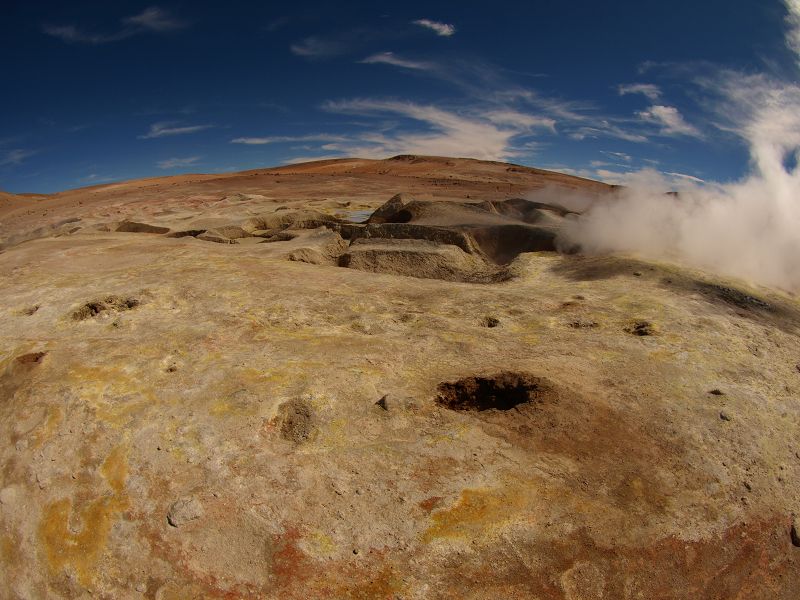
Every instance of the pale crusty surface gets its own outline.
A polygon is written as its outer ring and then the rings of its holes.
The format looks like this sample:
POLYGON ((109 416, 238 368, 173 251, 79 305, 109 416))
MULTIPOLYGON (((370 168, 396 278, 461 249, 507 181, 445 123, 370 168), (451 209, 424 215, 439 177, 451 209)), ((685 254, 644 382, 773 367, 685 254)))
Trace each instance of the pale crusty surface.
POLYGON ((389 161, 334 161, 231 176, 190 176, 112 185, 41 198, 0 198, 0 484, 0 598, 796 598, 800 589, 800 549, 792 544, 793 515, 800 512, 800 340, 800 307, 794 297, 686 270, 624 258, 524 253, 510 265, 514 278, 486 285, 407 277, 293 260, 341 243, 324 230, 298 230, 294 239, 265 243, 251 236, 224 243, 161 234, 113 232, 125 220, 179 230, 233 227, 283 206, 335 214, 373 210, 400 191, 425 199, 495 200, 517 196, 548 181, 602 195, 603 185, 496 163, 424 158, 389 161), (504 411, 453 411, 435 402, 439 383, 508 371, 544 378, 553 391, 541 402, 504 411))

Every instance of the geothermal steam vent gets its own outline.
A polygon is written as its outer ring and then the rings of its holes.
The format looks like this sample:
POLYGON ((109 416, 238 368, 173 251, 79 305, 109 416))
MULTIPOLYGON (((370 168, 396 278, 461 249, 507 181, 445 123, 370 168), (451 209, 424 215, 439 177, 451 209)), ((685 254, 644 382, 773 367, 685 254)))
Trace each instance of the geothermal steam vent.
POLYGON ((12 598, 149 598, 334 599, 381 598, 760 598, 796 599, 800 579, 800 450, 797 399, 800 395, 800 304, 791 294, 706 272, 626 255, 588 254, 578 232, 589 208, 619 201, 621 191, 601 183, 504 163, 403 155, 391 160, 332 160, 243 173, 186 176, 118 183, 42 197, 2 197, 0 213, 0 596, 12 598))

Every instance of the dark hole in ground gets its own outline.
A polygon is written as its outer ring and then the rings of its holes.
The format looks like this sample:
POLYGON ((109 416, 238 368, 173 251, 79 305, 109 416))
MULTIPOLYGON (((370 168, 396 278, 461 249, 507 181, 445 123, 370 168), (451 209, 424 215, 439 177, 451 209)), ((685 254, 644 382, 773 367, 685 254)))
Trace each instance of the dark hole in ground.
POLYGON ((639 336, 650 336, 655 334, 656 332, 655 328, 653 324, 647 321, 637 321, 630 326, 625 328, 625 331, 634 335, 639 336))
POLYGON ((500 321, 497 317, 489 316, 482 319, 482 324, 484 327, 491 328, 497 327, 500 323, 500 321))
POLYGON ((45 352, 33 352, 35 353, 30 353, 19 356, 16 359, 18 363, 27 365, 36 364, 40 363, 41 361, 47 353, 45 352))
POLYGON ((556 392, 550 383, 545 379, 524 373, 504 372, 490 376, 482 377, 469 377, 453 382, 443 382, 437 388, 439 394, 436 399, 437 403, 452 410, 463 411, 479 411, 494 410, 507 411, 525 403, 536 403, 556 398, 556 392))

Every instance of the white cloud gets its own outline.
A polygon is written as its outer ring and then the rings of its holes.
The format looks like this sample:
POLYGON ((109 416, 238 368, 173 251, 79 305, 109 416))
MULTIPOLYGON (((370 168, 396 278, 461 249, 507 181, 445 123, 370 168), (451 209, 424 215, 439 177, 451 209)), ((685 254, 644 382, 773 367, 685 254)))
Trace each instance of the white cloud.
POLYGON ((588 138, 590 139, 604 137, 608 137, 620 139, 631 142, 641 143, 649 141, 648 137, 640 133, 630 131, 603 119, 599 119, 591 125, 586 125, 580 126, 569 132, 568 136, 572 139, 581 141, 588 138))
POLYGON ((435 32, 437 35, 447 37, 451 36, 455 33, 456 29, 454 25, 431 20, 429 19, 421 19, 413 21, 414 24, 430 29, 435 32))
POLYGON ((786 34, 786 44, 795 54, 796 61, 800 66, 800 0, 783 0, 787 10, 787 14, 785 18, 789 28, 786 34))
POLYGON ((403 68, 415 70, 424 70, 429 71, 434 69, 435 65, 429 62, 415 61, 402 58, 397 56, 391 52, 382 52, 370 56, 358 62, 365 64, 386 64, 403 68))
POLYGON ((629 154, 621 152, 611 151, 601 151, 601 153, 616 159, 622 160, 626 162, 631 162, 632 158, 629 154))
POLYGON ((92 185, 110 182, 115 179, 112 177, 104 176, 94 173, 93 173, 75 180, 79 183, 86 183, 92 185))
POLYGON ((555 132, 555 127, 556 121, 548 117, 541 117, 524 113, 509 109, 504 109, 486 112, 485 117, 494 124, 511 126, 523 130, 537 128, 543 128, 555 132))
POLYGON ((291 45, 290 49, 293 54, 308 58, 315 58, 336 56, 347 51, 347 46, 341 40, 335 39, 328 39, 311 36, 291 45))
MULTIPOLYGON (((574 171, 576 175, 599 180, 609 184, 635 187, 657 181, 663 186, 664 191, 671 190, 685 190, 692 186, 706 183, 704 179, 683 173, 668 171, 661 171, 651 168, 632 169, 622 165, 606 165, 622 167, 621 171, 604 168, 596 168, 592 170, 583 169, 574 171)), ((593 161, 591 164, 593 168, 598 161, 593 161)))
POLYGON ((618 88, 619 95, 638 94, 642 94, 652 101, 655 101, 659 99, 661 95, 661 91, 658 86, 651 84, 620 84, 618 88))
POLYGON ((179 29, 185 27, 185 23, 171 17, 168 12, 156 6, 147 8, 139 14, 123 19, 124 24, 150 31, 157 32, 164 32, 179 29))
POLYGON ((157 162, 158 169, 171 169, 193 165, 199 161, 202 157, 198 156, 193 157, 179 158, 173 158, 167 159, 157 162))
POLYGON ((213 125, 174 126, 174 123, 166 122, 159 122, 151 125, 148 133, 138 136, 139 139, 150 139, 168 136, 188 134, 208 129, 213 127, 213 125))
POLYGON ((242 137, 231 140, 230 143, 250 145, 263 145, 279 143, 302 142, 318 141, 321 142, 334 142, 347 141, 349 138, 340 135, 322 134, 308 134, 310 135, 292 136, 278 136, 256 137, 242 137))
POLYGON ((660 105, 652 105, 647 110, 636 112, 637 116, 643 120, 660 126, 660 134, 666 136, 672 136, 681 135, 700 138, 702 135, 699 130, 692 125, 686 122, 681 114, 675 107, 660 105))
POLYGON ((698 177, 682 173, 668 171, 663 174, 697 183, 706 183, 705 180, 698 177))
POLYGON ((389 114, 409 119, 423 126, 423 131, 396 130, 380 133, 367 133, 357 136, 345 143, 334 143, 323 145, 322 149, 352 156, 373 157, 383 157, 398 154, 419 154, 470 157, 487 160, 506 160, 518 154, 512 143, 513 139, 526 131, 496 124, 480 113, 460 114, 435 107, 407 102, 361 99, 326 103, 324 108, 329 111, 363 116, 389 114))
POLYGON ((16 166, 21 164, 26 160, 38 152, 34 150, 18 149, 13 149, 0 156, 0 166, 7 166, 11 165, 16 166))
POLYGON ((42 26, 43 33, 58 38, 67 43, 81 43, 93 45, 103 44, 123 40, 144 33, 161 33, 184 28, 186 24, 171 17, 167 11, 157 7, 150 7, 138 14, 122 19, 122 28, 108 33, 94 33, 84 31, 73 25, 54 25, 46 24, 42 26))
POLYGON ((328 154, 330 155, 306 156, 298 156, 287 159, 283 161, 283 164, 293 164, 327 160, 338 159, 343 158, 341 154, 328 154))

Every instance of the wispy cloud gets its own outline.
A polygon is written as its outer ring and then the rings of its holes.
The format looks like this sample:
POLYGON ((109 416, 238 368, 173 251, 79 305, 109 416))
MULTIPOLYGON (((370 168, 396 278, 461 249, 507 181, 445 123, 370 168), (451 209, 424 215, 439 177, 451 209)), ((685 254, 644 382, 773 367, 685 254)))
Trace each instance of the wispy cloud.
POLYGON ((418 70, 432 70, 436 68, 435 63, 420 61, 416 61, 402 58, 391 52, 381 52, 368 57, 358 62, 365 64, 385 64, 407 69, 418 70))
POLYGON ((632 158, 629 154, 623 152, 613 151, 600 151, 601 153, 611 157, 615 159, 621 160, 627 162, 631 162, 632 158))
POLYGON ((42 26, 43 32, 68 43, 79 43, 97 45, 123 40, 144 33, 164 33, 186 27, 186 23, 176 19, 163 9, 155 6, 144 9, 141 13, 121 19, 121 28, 111 32, 98 33, 85 31, 74 25, 60 25, 46 24, 42 26))
POLYGON ((199 161, 202 157, 198 156, 192 156, 194 157, 178 158, 171 158, 159 161, 157 163, 158 168, 163 169, 171 169, 193 165, 199 161))
POLYGON ((106 183, 114 180, 115 178, 107 176, 102 176, 96 173, 92 173, 76 180, 78 183, 91 184, 89 185, 97 184, 106 183))
POLYGON ((139 139, 151 139, 169 136, 189 134, 212 128, 214 126, 209 124, 200 125, 178 126, 172 122, 159 122, 151 125, 149 131, 145 134, 138 136, 139 139))
POLYGON ((555 119, 537 116, 510 109, 502 109, 500 110, 493 110, 485 112, 485 117, 491 122, 497 125, 511 126, 521 131, 526 130, 531 130, 535 128, 543 128, 555 133, 555 119))
POLYGON ((785 36, 786 44, 794 53, 797 64, 800 65, 800 0, 783 0, 787 10, 787 14, 785 18, 788 28, 785 36))
POLYGON ((659 87, 653 84, 635 83, 637 84, 621 84, 617 87, 619 95, 642 94, 652 101, 658 100, 661 96, 661 91, 659 87))
POLYGON ((597 108, 590 103, 546 96, 534 90, 522 87, 507 80, 497 66, 480 60, 414 61, 386 52, 370 56, 361 63, 381 63, 407 69, 453 85, 461 90, 477 105, 482 105, 487 110, 494 110, 501 114, 510 111, 519 114, 527 114, 529 119, 566 135, 572 139, 581 140, 591 138, 614 138, 637 143, 648 142, 648 131, 644 130, 640 119, 617 118, 600 114, 597 108))
POLYGON ((437 35, 447 37, 454 35, 456 29, 454 25, 427 19, 421 19, 413 21, 413 24, 429 29, 435 32, 437 35))
POLYGON ((292 136, 278 136, 256 137, 241 137, 230 140, 231 143, 250 145, 263 145, 279 143, 306 142, 338 142, 347 141, 349 138, 340 135, 326 134, 308 134, 310 135, 292 136))
POLYGON ((37 150, 19 149, 13 149, 6 152, 2 155, 0 155, 0 166, 16 166, 21 164, 29 158, 37 154, 37 150))
POLYGON ((142 12, 136 15, 123 19, 124 24, 135 28, 138 27, 145 31, 164 32, 184 28, 187 24, 170 16, 168 12, 156 6, 147 8, 142 12))
POLYGON ((290 45, 291 52, 296 55, 307 58, 324 58, 336 56, 343 54, 349 51, 349 45, 345 40, 337 38, 326 38, 314 36, 309 36, 300 41, 290 45))
POLYGON ((681 179, 690 181, 696 183, 706 183, 706 180, 692 175, 677 172, 667 171, 663 173, 668 176, 675 177, 681 179))
POLYGON ((530 132, 530 128, 536 126, 549 127, 550 123, 523 121, 522 115, 504 114, 487 114, 481 111, 458 113, 431 106, 408 102, 366 99, 358 99, 326 103, 323 108, 332 112, 358 115, 362 117, 372 115, 391 115, 409 120, 416 125, 397 126, 387 131, 362 133, 345 142, 323 144, 322 150, 339 152, 349 156, 382 157, 397 154, 422 154, 452 156, 466 156, 488 160, 505 160, 519 153, 512 140, 530 132), (491 121, 493 115, 496 122, 491 121))
POLYGON ((702 134, 697 128, 692 125, 687 123, 677 108, 671 106, 659 105, 652 105, 647 109, 636 113, 639 118, 645 121, 660 126, 660 135, 667 136, 685 136, 701 138, 702 134))
POLYGON ((637 143, 649 142, 649 138, 643 133, 624 128, 605 119, 598 119, 595 121, 588 120, 584 121, 594 123, 591 125, 581 125, 569 131, 568 136, 572 139, 580 141, 587 139, 604 138, 614 138, 637 143))

